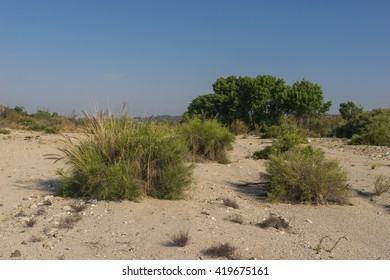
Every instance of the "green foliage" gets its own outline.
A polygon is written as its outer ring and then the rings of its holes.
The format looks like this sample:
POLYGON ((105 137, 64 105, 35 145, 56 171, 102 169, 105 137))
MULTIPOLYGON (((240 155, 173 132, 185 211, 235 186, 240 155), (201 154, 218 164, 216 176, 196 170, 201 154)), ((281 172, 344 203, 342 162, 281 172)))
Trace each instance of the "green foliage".
POLYGON ((271 126, 268 131, 266 135, 273 137, 274 139, 272 146, 269 146, 260 151, 256 151, 253 156, 256 159, 269 159, 270 155, 279 153, 283 153, 298 145, 307 143, 307 133, 306 131, 288 123, 283 124, 278 126, 271 126))
POLYGON ((347 121, 356 118, 359 114, 363 113, 363 108, 361 107, 357 107, 352 101, 348 101, 348 102, 340 104, 339 112, 340 112, 342 118, 347 121))
POLYGON ((11 130, 7 129, 4 129, 0 128, 0 134, 11 134, 11 130))
POLYGON ((50 114, 50 113, 46 111, 40 110, 33 114, 28 114, 24 107, 20 106, 16 106, 15 108, 11 108, 0 105, 0 127, 9 127, 17 129, 24 129, 36 131, 44 131, 47 133, 57 133, 63 130, 75 130, 79 125, 78 119, 74 116, 70 117, 62 116, 57 113, 50 114))
POLYGON ((252 130, 258 127, 268 126, 279 123, 280 118, 287 115, 292 115, 298 118, 306 121, 310 118, 318 117, 328 111, 331 104, 330 102, 323 103, 323 96, 321 88, 317 85, 305 80, 294 83, 293 87, 289 87, 284 80, 268 75, 260 75, 254 78, 245 76, 243 77, 230 76, 226 78, 218 78, 213 85, 214 93, 202 95, 193 100, 188 107, 187 116, 197 116, 203 119, 209 119, 214 118, 226 125, 230 126, 234 120, 241 120, 252 130))
POLYGON ((382 175, 380 175, 375 178, 374 187, 374 195, 380 196, 382 194, 390 190, 390 178, 386 177, 382 175))
POLYGON ((247 125, 246 125, 244 121, 240 120, 234 120, 231 124, 229 128, 230 130, 234 135, 247 134, 249 129, 247 125))
POLYGON ((233 135, 216 120, 210 120, 202 121, 197 118, 192 118, 181 124, 179 129, 186 140, 189 149, 192 154, 193 158, 203 158, 209 160, 215 160, 221 163, 228 163, 227 151, 232 149, 232 145, 235 139, 233 135))
POLYGON ((87 136, 64 151, 66 155, 66 160, 70 168, 67 172, 60 172, 62 179, 61 194, 65 196, 78 197, 88 197, 106 200, 120 200, 125 199, 137 201, 144 195, 165 199, 177 199, 183 196, 184 192, 192 181, 192 165, 185 164, 184 160, 188 151, 184 140, 177 132, 166 125, 145 122, 135 123, 125 115, 119 118, 106 113, 100 113, 96 117, 86 116, 85 123, 87 130, 87 136))
POLYGON ((349 119, 343 124, 339 127, 337 132, 337 136, 351 138, 351 144, 360 145, 377 145, 390 146, 390 109, 375 109, 375 110, 364 112, 359 111, 358 113, 354 114, 349 114, 349 119))
POLYGON ((342 171, 337 160, 326 160, 321 149, 317 149, 310 146, 298 146, 293 148, 285 153, 271 155, 270 160, 267 165, 267 173, 265 176, 270 182, 270 189, 268 193, 267 200, 272 201, 276 201, 298 203, 308 203, 323 204, 329 202, 343 204, 347 202, 348 193, 347 178, 346 173, 342 171))
POLYGON ((299 119, 304 123, 308 121, 311 118, 320 116, 326 113, 329 109, 331 105, 331 101, 323 103, 323 93, 321 88, 318 84, 314 84, 304 79, 294 83, 291 88, 285 102, 287 111, 289 115, 292 115, 299 119))

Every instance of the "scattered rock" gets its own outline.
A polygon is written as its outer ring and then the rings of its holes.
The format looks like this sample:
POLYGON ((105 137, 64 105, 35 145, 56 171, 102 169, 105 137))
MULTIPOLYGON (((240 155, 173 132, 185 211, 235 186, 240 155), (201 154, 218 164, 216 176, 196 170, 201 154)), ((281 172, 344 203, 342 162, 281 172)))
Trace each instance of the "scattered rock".
POLYGON ((31 204, 29 208, 33 210, 34 210, 38 208, 38 205, 34 204, 33 204, 32 205, 31 204))
POLYGON ((310 224, 314 223, 309 219, 306 219, 305 222, 308 222, 310 224))

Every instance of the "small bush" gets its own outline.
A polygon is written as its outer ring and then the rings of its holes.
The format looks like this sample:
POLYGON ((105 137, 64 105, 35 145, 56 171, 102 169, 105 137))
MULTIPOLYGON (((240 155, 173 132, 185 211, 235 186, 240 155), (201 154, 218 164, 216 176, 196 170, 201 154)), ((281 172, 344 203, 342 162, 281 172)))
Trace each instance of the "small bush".
POLYGON ((236 119, 236 120, 233 121, 230 126, 230 130, 234 135, 247 134, 249 129, 248 128, 244 121, 236 119))
POLYGON ((58 227, 61 228, 63 228, 72 229, 77 222, 81 220, 81 216, 79 215, 74 215, 70 216, 67 216, 63 217, 60 219, 58 227))
POLYGON ((203 251, 205 255, 207 255, 213 257, 221 257, 232 260, 239 259, 239 257, 236 253, 237 248, 228 243, 222 243, 218 245, 215 245, 203 251))
POLYGON ((60 193, 65 196, 76 197, 86 197, 103 200, 120 200, 125 199, 138 201, 143 195, 166 199, 176 199, 181 198, 192 180, 192 165, 185 164, 184 160, 188 150, 183 139, 175 130, 164 124, 159 125, 151 122, 145 122, 135 123, 126 116, 116 117, 108 113, 100 113, 95 117, 86 115, 85 122, 87 132, 86 137, 64 150, 67 162, 71 169, 66 172, 59 171, 62 180, 60 193))
POLYGON ((235 139, 233 135, 227 129, 223 127, 215 120, 208 120, 204 121, 194 118, 192 118, 181 124, 180 129, 186 140, 188 147, 194 158, 200 157, 209 160, 214 160, 223 163, 228 163, 227 151, 232 149, 232 145, 235 139))
POLYGON ((223 199, 223 203, 225 206, 230 207, 234 209, 238 209, 239 207, 239 206, 236 201, 229 198, 225 198, 227 199, 223 199))
POLYGON ((37 220, 33 218, 30 219, 25 221, 25 225, 28 227, 34 227, 34 226, 37 222, 37 220))
POLYGON ((382 175, 380 175, 375 178, 374 187, 374 194, 377 196, 379 196, 384 193, 390 190, 390 178, 388 178, 382 175))
POLYGON ((0 128, 0 134, 11 134, 11 130, 7 129, 0 128))
POLYGON ((181 232, 178 234, 174 235, 171 239, 174 245, 179 247, 183 247, 187 245, 189 241, 189 236, 188 232, 181 232))
POLYGON ((264 176, 270 181, 270 189, 267 195, 267 201, 278 201, 298 203, 312 203, 321 204, 330 202, 342 204, 347 203, 348 190, 346 173, 341 169, 337 160, 326 160, 324 154, 321 149, 317 149, 309 146, 303 147, 295 147, 286 153, 271 155, 267 167, 267 175, 264 176))
POLYGON ((233 223, 242 224, 244 223, 244 220, 242 216, 240 215, 239 215, 235 214, 237 215, 232 215, 226 218, 226 220, 227 220, 233 223))
POLYGON ((289 223, 288 219, 287 221, 283 216, 277 216, 276 214, 270 213, 269 217, 257 225, 262 228, 266 228, 273 227, 277 229, 288 229, 290 228, 289 223))
POLYGON ((273 126, 269 129, 268 134, 274 138, 273 144, 264 148, 263 150, 257 151, 253 154, 253 159, 269 159, 270 155, 279 153, 283 153, 298 145, 307 143, 307 132, 304 130, 288 124, 283 124, 279 126, 273 126))

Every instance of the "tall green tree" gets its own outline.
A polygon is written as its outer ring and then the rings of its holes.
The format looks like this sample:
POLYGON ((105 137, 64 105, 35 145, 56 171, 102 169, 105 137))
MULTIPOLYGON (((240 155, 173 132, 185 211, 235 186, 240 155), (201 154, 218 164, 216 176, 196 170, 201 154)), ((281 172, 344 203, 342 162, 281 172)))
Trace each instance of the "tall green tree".
POLYGON ((304 79, 294 83, 285 98, 284 103, 286 113, 295 117, 302 123, 306 122, 311 118, 319 117, 329 111, 331 105, 331 101, 324 102, 323 97, 323 92, 320 86, 304 79))

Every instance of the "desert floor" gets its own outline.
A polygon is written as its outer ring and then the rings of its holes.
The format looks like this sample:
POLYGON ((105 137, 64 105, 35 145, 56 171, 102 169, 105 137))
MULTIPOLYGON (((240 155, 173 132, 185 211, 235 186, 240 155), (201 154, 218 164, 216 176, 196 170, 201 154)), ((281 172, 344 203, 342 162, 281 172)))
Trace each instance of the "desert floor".
POLYGON ((262 182, 260 174, 265 171, 266 160, 255 160, 250 158, 253 152, 270 144, 270 140, 238 136, 233 150, 230 155, 231 163, 226 165, 215 163, 197 163, 194 172, 194 181, 185 200, 169 201, 146 198, 138 203, 126 201, 118 202, 90 201, 85 204, 86 208, 78 213, 72 207, 86 202, 80 199, 64 199, 54 195, 58 185, 57 169, 65 167, 63 161, 55 162, 47 158, 47 154, 60 154, 59 148, 64 145, 62 135, 48 135, 24 131, 14 131, 9 135, 0 135, 0 259, 173 259, 212 259, 203 251, 211 246, 226 242, 237 248, 235 258, 245 259, 390 259, 390 192, 377 196, 372 196, 374 179, 378 175, 390 176, 390 147, 348 146, 338 139, 311 139, 311 144, 323 148, 328 158, 337 158, 348 173, 351 190, 351 205, 306 205, 272 204, 264 202, 266 187, 262 182), (257 224, 269 217, 271 213, 282 216, 290 222, 291 229, 261 228, 257 224), (188 232, 190 242, 184 247, 175 247, 170 239, 180 232, 188 232), (239 209, 225 206, 223 202, 228 198, 237 202, 239 209), (233 218, 242 220, 242 224, 231 222, 233 218))

